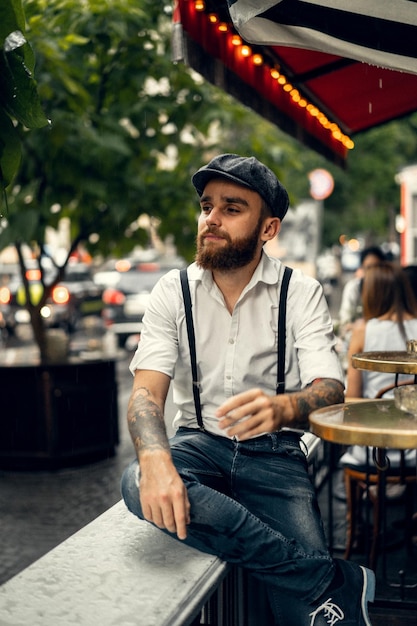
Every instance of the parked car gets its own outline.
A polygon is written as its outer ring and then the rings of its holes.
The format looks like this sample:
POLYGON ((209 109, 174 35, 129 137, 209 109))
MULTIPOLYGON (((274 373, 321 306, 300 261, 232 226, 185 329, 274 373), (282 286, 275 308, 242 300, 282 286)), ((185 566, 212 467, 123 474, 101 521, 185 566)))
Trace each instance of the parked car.
POLYGON ((11 293, 17 283, 19 275, 19 265, 8 263, 0 265, 0 327, 2 336, 6 337, 9 335, 14 333, 16 323, 12 309, 11 299, 11 293))
MULTIPOLYGON (((102 289, 96 285, 92 278, 89 266, 80 263, 67 265, 65 279, 53 288, 51 296, 41 310, 41 314, 48 327, 61 327, 70 332, 74 331, 83 317, 93 315, 100 317, 103 306, 102 295, 102 289)), ((0 312, 9 333, 13 333, 17 325, 30 322, 30 316, 26 306, 26 292, 19 273, 14 273, 0 287, 0 312)), ((31 302, 37 304, 42 297, 44 288, 41 279, 41 274, 38 267, 28 264, 26 275, 29 285, 29 291, 31 302)), ((44 278, 45 284, 50 284, 53 279, 55 270, 49 268, 44 270, 44 278)))
POLYGON ((130 336, 140 336, 142 318, 146 309, 151 291, 157 282, 169 270, 160 268, 157 263, 140 264, 137 268, 122 272, 115 270, 100 278, 106 281, 108 285, 103 292, 103 300, 104 306, 102 314, 105 326, 117 336, 119 346, 124 347, 127 340, 130 336))

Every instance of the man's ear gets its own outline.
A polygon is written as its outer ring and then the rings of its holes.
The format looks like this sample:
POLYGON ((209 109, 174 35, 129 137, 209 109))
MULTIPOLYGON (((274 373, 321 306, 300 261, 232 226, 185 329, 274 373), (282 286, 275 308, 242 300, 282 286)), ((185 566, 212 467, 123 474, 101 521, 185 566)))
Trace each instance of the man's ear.
POLYGON ((261 240, 265 242, 273 239, 277 235, 279 234, 281 227, 281 220, 277 217, 269 217, 265 219, 262 231, 261 232, 261 240))

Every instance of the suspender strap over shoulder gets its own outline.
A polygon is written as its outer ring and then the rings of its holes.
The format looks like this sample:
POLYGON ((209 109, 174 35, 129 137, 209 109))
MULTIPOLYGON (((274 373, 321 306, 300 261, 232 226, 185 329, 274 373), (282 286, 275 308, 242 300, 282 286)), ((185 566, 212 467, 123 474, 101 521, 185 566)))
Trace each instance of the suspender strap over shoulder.
POLYGON ((186 319, 187 331, 191 363, 192 375, 192 384, 194 401, 197 421, 200 429, 204 430, 201 408, 200 394, 196 358, 195 335, 192 313, 192 305, 190 292, 187 273, 187 268, 180 269, 180 279, 184 302, 186 319))
POLYGON ((277 367, 277 380, 276 391, 277 395, 285 392, 285 363, 286 341, 286 318, 287 296, 289 282, 292 273, 292 269, 286 266, 285 268, 281 286, 278 314, 278 344, 277 367))

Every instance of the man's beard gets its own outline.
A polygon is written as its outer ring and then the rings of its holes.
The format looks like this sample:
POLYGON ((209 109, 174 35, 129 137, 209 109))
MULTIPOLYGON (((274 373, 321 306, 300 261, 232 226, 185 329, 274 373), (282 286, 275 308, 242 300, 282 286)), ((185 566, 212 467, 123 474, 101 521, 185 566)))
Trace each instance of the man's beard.
POLYGON ((254 258, 258 248, 259 240, 259 236, 262 224, 260 219, 253 233, 247 237, 238 239, 233 241, 228 234, 214 228, 208 228, 197 236, 197 250, 195 260, 198 266, 206 270, 231 270, 243 267, 250 263, 254 258), (227 245, 217 248, 213 245, 206 246, 204 242, 204 235, 210 232, 223 237, 227 245))

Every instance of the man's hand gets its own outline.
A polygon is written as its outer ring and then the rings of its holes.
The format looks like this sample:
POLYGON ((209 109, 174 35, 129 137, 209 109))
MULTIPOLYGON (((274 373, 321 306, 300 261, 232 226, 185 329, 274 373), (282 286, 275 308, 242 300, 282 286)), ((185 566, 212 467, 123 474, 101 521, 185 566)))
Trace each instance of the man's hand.
POLYGON ((258 435, 277 431, 284 427, 309 430, 308 416, 312 411, 322 407, 344 402, 344 387, 339 381, 332 379, 316 379, 303 390, 287 394, 269 396, 260 389, 255 388, 236 395, 224 402, 216 411, 216 415, 219 419, 219 427, 227 431, 229 437, 235 436, 242 441, 258 435))
POLYGON ((286 395, 278 396, 269 396, 259 389, 254 388, 234 396, 222 404, 215 413, 219 420, 219 427, 226 430, 229 437, 235 436, 240 440, 245 440, 257 435, 267 432, 271 432, 279 430, 283 424, 282 422, 292 409, 286 395))
POLYGON ((176 533, 179 539, 185 539, 187 535, 186 527, 190 520, 190 505, 185 485, 178 474, 169 457, 162 458, 160 453, 144 453, 141 458, 140 491, 140 498, 143 514, 146 519, 162 529, 166 529, 172 533, 176 533))

